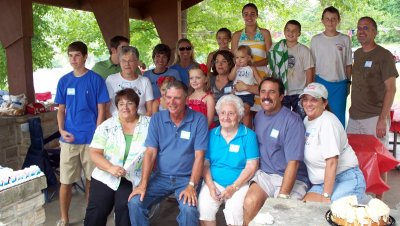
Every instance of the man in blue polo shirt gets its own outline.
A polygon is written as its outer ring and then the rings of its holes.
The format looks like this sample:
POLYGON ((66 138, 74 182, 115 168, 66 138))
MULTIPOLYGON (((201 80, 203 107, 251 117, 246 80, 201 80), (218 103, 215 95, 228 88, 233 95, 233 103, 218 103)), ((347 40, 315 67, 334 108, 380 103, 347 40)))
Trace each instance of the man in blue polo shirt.
POLYGON ((205 152, 208 146, 208 126, 206 118, 200 113, 194 111, 186 107, 186 100, 188 95, 187 86, 180 81, 174 81, 167 86, 166 99, 168 111, 162 111, 155 114, 151 119, 145 146, 147 147, 143 161, 141 182, 131 193, 128 204, 131 223, 138 226, 149 225, 148 212, 152 205, 160 201, 165 197, 174 194, 179 204, 180 213, 177 218, 179 225, 198 225, 199 214, 197 208, 197 196, 196 187, 200 180, 204 159, 205 152), (150 176, 155 161, 157 165, 155 172, 150 176))
POLYGON ((260 168, 256 173, 252 180, 244 202, 244 225, 248 225, 251 220, 255 217, 268 197, 302 199, 308 189, 309 182, 306 167, 303 161, 304 157, 305 135, 305 129, 302 121, 299 115, 282 106, 285 88, 281 79, 268 77, 261 82, 259 88, 262 109, 256 114, 254 122, 260 153, 260 168))

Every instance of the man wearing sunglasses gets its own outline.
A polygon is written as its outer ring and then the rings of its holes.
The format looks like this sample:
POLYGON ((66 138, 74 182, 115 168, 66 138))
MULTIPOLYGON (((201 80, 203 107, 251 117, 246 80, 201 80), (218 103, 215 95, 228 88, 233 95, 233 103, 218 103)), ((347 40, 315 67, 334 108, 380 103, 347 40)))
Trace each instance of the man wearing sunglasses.
POLYGON ((351 95, 351 105, 349 111, 350 116, 347 128, 347 133, 358 134, 370 134, 379 138, 384 145, 388 146, 388 134, 390 119, 390 111, 396 90, 396 79, 399 75, 396 68, 392 53, 376 43, 375 38, 377 34, 377 25, 374 19, 370 17, 363 17, 359 19, 357 27, 357 38, 362 47, 357 49, 354 54, 353 77, 351 95))

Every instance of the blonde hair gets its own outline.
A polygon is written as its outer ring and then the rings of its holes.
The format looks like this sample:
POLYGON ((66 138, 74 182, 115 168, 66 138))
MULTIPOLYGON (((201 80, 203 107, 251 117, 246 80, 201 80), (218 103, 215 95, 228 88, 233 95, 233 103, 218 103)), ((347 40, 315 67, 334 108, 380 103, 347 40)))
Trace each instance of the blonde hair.
POLYGON ((194 58, 194 47, 189 39, 185 38, 182 38, 178 40, 176 44, 174 56, 175 56, 173 64, 177 64, 180 63, 180 57, 178 53, 179 51, 179 45, 182 43, 187 43, 191 46, 192 50, 191 57, 192 62, 193 62, 197 63, 194 58))
POLYGON ((211 88, 211 84, 209 76, 208 76, 197 66, 192 66, 194 67, 190 68, 188 74, 189 72, 189 95, 191 95, 194 91, 190 84, 190 74, 191 72, 196 70, 200 72, 205 78, 205 83, 203 87, 203 91, 206 92, 210 92, 211 88))
POLYGON ((250 64, 252 63, 253 54, 252 56, 252 51, 250 47, 246 45, 241 45, 237 48, 236 52, 243 52, 250 56, 250 61, 247 63, 250 64))

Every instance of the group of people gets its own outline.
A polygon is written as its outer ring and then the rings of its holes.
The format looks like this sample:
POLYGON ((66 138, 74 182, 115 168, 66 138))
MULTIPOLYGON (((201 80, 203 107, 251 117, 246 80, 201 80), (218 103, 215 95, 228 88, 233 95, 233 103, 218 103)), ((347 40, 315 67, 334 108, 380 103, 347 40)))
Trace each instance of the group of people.
POLYGON ((219 49, 209 54, 206 66, 196 62, 193 53, 194 47, 189 39, 180 39, 176 45, 174 63, 170 68, 171 48, 164 44, 155 45, 152 56, 155 68, 142 73, 139 69, 139 52, 135 47, 129 46, 129 38, 115 36, 110 43, 110 58, 95 65, 92 70, 86 69, 87 47, 83 42, 70 43, 67 54, 73 71, 59 79, 55 101, 59 106, 57 117, 61 136, 60 185, 60 204, 61 218, 57 225, 68 225, 72 183, 80 179, 82 169, 86 180, 87 206, 84 225, 106 225, 108 216, 114 207, 115 225, 149 225, 149 213, 152 206, 171 195, 177 199, 180 212, 177 218, 179 225, 216 225, 216 214, 222 203, 226 205, 223 210, 227 225, 249 225, 268 197, 323 202, 330 202, 347 195, 356 195, 362 203, 365 196, 365 181, 356 156, 348 142, 344 124, 344 109, 348 86, 352 85, 350 115, 347 133, 373 134, 384 142, 387 136, 390 109, 395 93, 395 80, 398 75, 391 53, 374 42, 377 31, 376 21, 369 17, 360 18, 357 25, 357 37, 362 47, 355 52, 353 65, 349 37, 337 31, 336 27, 340 21, 339 11, 331 6, 323 11, 321 20, 326 30, 312 38, 310 49, 297 41, 302 31, 300 23, 295 20, 288 21, 284 29, 285 38, 273 45, 269 31, 257 26, 258 9, 250 2, 241 9, 246 28, 233 34, 226 28, 219 29, 216 36, 219 49))

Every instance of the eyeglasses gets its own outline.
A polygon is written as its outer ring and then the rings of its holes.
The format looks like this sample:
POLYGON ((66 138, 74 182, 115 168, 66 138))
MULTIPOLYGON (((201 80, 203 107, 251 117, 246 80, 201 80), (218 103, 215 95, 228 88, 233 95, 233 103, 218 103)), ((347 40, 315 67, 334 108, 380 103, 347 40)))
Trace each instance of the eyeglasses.
POLYGON ((133 102, 129 101, 127 102, 123 103, 125 102, 119 102, 118 104, 118 108, 121 108, 125 106, 130 107, 134 106, 136 104, 133 102))
POLYGON ((178 51, 184 51, 184 50, 188 51, 192 50, 192 47, 190 46, 186 46, 188 47, 181 47, 177 48, 180 50, 178 51))
POLYGON ((119 61, 122 63, 120 64, 127 65, 132 65, 136 62, 138 61, 134 61, 128 60, 129 61, 123 60, 119 61))
POLYGON ((219 116, 222 117, 228 116, 230 118, 234 117, 235 115, 236 117, 236 112, 228 111, 229 112, 225 111, 223 111, 219 113, 219 116))
POLYGON ((357 26, 357 30, 360 31, 362 30, 367 31, 369 30, 369 27, 367 26, 357 26))

